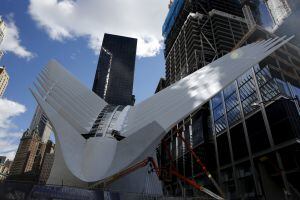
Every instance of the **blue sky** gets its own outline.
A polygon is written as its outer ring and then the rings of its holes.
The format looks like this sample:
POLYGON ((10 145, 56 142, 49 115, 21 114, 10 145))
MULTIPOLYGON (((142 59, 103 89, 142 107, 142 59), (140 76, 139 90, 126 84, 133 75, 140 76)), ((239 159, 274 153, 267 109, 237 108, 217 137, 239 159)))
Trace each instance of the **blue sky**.
POLYGON ((29 127, 36 104, 28 89, 32 84, 35 78, 45 64, 52 58, 56 59, 60 62, 73 74, 88 87, 91 88, 98 59, 98 52, 104 32, 135 37, 139 39, 135 73, 134 92, 137 103, 153 94, 160 77, 164 76, 164 60, 162 52, 161 26, 167 11, 168 0, 155 0, 151 1, 143 0, 131 0, 127 3, 116 0, 80 0, 76 1, 70 0, 35 0, 23 1, 1 0, 0 14, 8 25, 7 33, 11 33, 1 47, 7 51, 0 61, 0 65, 5 65, 10 77, 9 85, 3 97, 9 101, 17 104, 17 108, 10 107, 10 114, 1 118, 7 126, 1 126, 0 120, 0 153, 12 158, 17 147, 21 133, 29 127), (136 10, 137 14, 132 14, 132 10, 136 10), (137 2, 133 9, 132 2, 137 2), (109 13, 107 8, 114 8, 109 13), (87 13, 85 8, 92 11, 87 13), (118 3, 124 5, 113 6, 118 3), (122 12, 118 9, 122 6, 122 12))

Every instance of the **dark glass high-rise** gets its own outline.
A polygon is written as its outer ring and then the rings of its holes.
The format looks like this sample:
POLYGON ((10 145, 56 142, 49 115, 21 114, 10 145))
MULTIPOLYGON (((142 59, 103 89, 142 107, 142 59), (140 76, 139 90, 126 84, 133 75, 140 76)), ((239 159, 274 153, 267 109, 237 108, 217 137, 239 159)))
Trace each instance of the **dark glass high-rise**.
POLYGON ((134 99, 134 95, 132 95, 133 89, 134 73, 136 53, 137 43, 137 39, 121 36, 109 34, 106 33, 103 40, 96 72, 93 86, 93 90, 96 94, 102 98, 108 103, 114 105, 133 105, 135 100, 134 99))

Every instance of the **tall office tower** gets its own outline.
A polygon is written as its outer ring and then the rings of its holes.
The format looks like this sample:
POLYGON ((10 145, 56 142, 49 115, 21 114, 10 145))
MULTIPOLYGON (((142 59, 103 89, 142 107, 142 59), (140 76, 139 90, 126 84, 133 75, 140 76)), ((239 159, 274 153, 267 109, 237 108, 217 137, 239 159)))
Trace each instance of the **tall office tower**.
MULTIPOLYGON (((211 99, 209 103, 185 118, 169 132, 158 149, 158 161, 162 169, 167 169, 164 190, 168 195, 193 196, 200 194, 192 186, 181 182, 167 170, 175 167, 182 176, 192 179, 217 193, 217 191, 211 181, 207 178, 183 141, 178 136, 179 132, 191 145, 192 149, 200 158, 215 179, 225 195, 226 199, 284 199, 284 194, 295 195, 300 189, 296 177, 300 177, 300 170, 295 166, 299 166, 300 161, 299 150, 300 146, 296 139, 300 137, 300 129, 299 102, 295 99, 300 96, 300 49, 289 43, 250 70, 220 93, 211 99)), ((212 61, 217 57, 225 54, 233 49, 258 40, 276 37, 257 25, 248 30, 242 12, 242 8, 237 1, 183 1, 178 0, 173 2, 163 28, 165 38, 166 86, 170 85, 212 61)), ((158 91, 162 85, 160 80, 158 91)))
POLYGON ((41 108, 38 106, 37 105, 36 110, 31 123, 30 128, 31 131, 36 130, 34 129, 38 128, 38 132, 40 137, 42 141, 42 142, 46 143, 49 140, 51 132, 52 132, 52 128, 49 122, 49 121, 46 116, 43 112, 41 108))
MULTIPOLYGON (((4 22, 1 18, 1 15, 0 18, 0 45, 2 42, 4 37, 5 31, 5 23, 4 22)), ((0 61, 3 55, 4 54, 2 50, 0 48, 0 61)))
POLYGON ((12 165, 9 176, 8 178, 14 180, 23 180, 38 181, 39 176, 44 157, 46 154, 51 152, 53 148, 53 144, 50 140, 45 143, 42 142, 39 133, 37 127, 34 131, 26 130, 22 137, 12 165))
POLYGON ((0 97, 2 97, 7 87, 9 80, 9 76, 5 68, 6 67, 0 67, 0 97))
POLYGON ((104 99, 107 103, 115 105, 133 105, 135 100, 133 94, 132 96, 133 88, 134 73, 137 41, 137 39, 115 35, 105 33, 101 49, 97 68, 94 81, 93 87, 93 91, 99 96, 104 99))

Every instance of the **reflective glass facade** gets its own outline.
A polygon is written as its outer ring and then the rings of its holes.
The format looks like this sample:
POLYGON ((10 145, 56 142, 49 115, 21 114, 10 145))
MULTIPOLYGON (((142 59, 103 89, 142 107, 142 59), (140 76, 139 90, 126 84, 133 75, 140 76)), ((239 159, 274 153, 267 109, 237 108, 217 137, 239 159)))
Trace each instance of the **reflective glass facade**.
MULTIPOLYGON (((290 62, 292 57, 296 58, 287 51, 288 47, 284 47, 261 63, 255 66, 221 92, 211 99, 211 114, 213 122, 213 131, 217 156, 217 160, 219 179, 221 185, 228 198, 235 199, 246 199, 257 198, 261 195, 270 200, 272 195, 267 197, 260 191, 269 190, 273 191, 278 187, 285 187, 293 181, 293 185, 288 188, 291 190, 300 189, 293 176, 300 176, 300 170, 296 170, 300 163, 300 154, 296 151, 291 151, 293 161, 283 161, 282 154, 286 153, 287 149, 300 148, 300 146, 297 141, 300 136, 300 121, 299 96, 300 80, 299 75, 300 65, 294 65, 290 62), (267 181, 271 181, 274 185, 273 188, 266 188, 267 181), (284 172, 280 173, 275 169, 282 166, 284 172), (283 162, 292 162, 291 166, 283 166, 283 162), (273 173, 274 178, 266 177, 273 173), (285 62, 281 57, 286 57, 285 62), (288 171, 294 169, 293 173, 288 171), (263 180, 260 177, 265 176, 263 180), (278 54, 282 54, 280 58, 278 54), (271 150, 275 148, 279 150, 271 150)), ((284 198, 283 190, 279 189, 279 198, 284 198)), ((300 55, 299 48, 297 53, 300 55)))
POLYGON ((94 81, 93 87, 93 91, 99 96, 104 99, 107 103, 115 105, 134 105, 134 97, 132 94, 133 89, 134 73, 137 43, 137 39, 114 35, 109 34, 105 34, 104 37, 101 49, 97 68, 94 81))

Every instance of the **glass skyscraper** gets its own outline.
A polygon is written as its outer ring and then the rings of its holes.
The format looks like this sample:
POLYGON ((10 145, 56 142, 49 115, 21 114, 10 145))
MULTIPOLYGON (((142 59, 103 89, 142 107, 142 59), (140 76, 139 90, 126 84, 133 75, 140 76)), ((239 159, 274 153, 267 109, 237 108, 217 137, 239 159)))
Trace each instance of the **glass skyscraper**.
POLYGON ((137 39, 115 35, 109 34, 105 34, 102 45, 96 72, 93 86, 93 90, 96 94, 102 98, 108 103, 114 105, 133 105, 135 100, 132 94, 133 90, 134 72, 136 55, 137 39))

